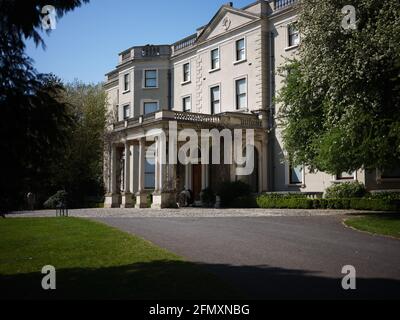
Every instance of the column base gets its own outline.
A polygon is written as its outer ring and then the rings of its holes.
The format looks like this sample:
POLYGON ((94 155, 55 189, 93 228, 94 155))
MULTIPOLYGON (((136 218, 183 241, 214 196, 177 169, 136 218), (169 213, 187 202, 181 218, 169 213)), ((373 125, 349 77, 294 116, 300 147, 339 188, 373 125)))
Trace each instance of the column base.
POLYGON ((135 208, 147 208, 147 193, 137 193, 136 196, 136 201, 135 208))
POLYGON ((105 197, 104 208, 117 208, 120 206, 121 200, 121 196, 118 194, 107 194, 105 197))
POLYGON ((176 194, 172 192, 163 192, 161 193, 154 193, 153 196, 153 201, 151 207, 152 209, 173 208, 177 208, 176 198, 176 194))
POLYGON ((121 208, 132 208, 133 206, 133 195, 130 193, 123 193, 122 195, 121 204, 121 208))

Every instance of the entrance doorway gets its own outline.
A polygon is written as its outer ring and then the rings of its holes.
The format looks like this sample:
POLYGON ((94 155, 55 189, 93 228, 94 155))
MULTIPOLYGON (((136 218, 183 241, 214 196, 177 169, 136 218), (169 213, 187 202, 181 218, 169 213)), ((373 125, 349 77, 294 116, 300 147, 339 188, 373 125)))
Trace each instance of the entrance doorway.
POLYGON ((195 201, 199 201, 200 199, 200 194, 202 190, 202 165, 200 164, 193 164, 192 167, 192 186, 193 196, 195 201))

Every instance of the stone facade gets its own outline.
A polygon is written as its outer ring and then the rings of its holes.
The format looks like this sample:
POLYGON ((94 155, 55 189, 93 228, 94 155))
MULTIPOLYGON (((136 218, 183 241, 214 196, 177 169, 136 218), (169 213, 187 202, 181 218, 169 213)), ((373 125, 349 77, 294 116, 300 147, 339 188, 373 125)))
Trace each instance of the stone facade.
MULTIPOLYGON (((382 173, 359 171, 351 175, 344 174, 336 177, 321 172, 313 173, 304 168, 293 168, 287 163, 279 129, 275 125, 274 117, 280 106, 274 106, 274 97, 282 85, 282 80, 276 73, 278 67, 283 63, 285 58, 296 54, 300 36, 291 29, 297 18, 295 0, 284 0, 253 2, 240 10, 229 3, 221 7, 208 24, 200 28, 190 36, 171 45, 158 45, 136 46, 120 52, 117 68, 106 75, 105 88, 108 94, 108 105, 110 116, 110 138, 106 149, 104 175, 107 191, 105 207, 145 207, 151 202, 154 209, 176 205, 176 195, 183 190, 191 190, 195 201, 200 204, 200 191, 206 188, 216 188, 221 181, 243 180, 250 184, 254 192, 285 191, 322 192, 333 183, 358 179, 372 189, 399 188, 400 176, 385 177, 382 173), (253 129, 255 134, 255 171, 249 176, 236 176, 236 165, 192 164, 171 164, 160 160, 164 149, 169 160, 169 154, 177 151, 167 147, 171 138, 167 135, 165 140, 157 138, 157 132, 167 132, 171 120, 177 124, 178 129, 193 129, 198 133, 205 128, 230 129, 253 129), (150 136, 156 137, 152 142, 147 141, 150 136), (156 160, 152 165, 149 157, 156 160)), ((184 143, 178 141, 178 148, 184 143)))

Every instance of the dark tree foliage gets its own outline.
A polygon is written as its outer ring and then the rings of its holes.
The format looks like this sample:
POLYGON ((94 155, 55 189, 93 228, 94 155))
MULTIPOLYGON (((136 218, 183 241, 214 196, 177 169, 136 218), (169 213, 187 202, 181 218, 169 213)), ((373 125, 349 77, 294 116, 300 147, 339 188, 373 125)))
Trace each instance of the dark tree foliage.
POLYGON ((48 174, 50 163, 56 161, 65 144, 67 133, 72 123, 71 118, 68 114, 66 103, 61 102, 59 98, 62 91, 62 86, 58 79, 51 75, 38 74, 32 65, 32 61, 24 54, 25 46, 24 41, 31 38, 38 44, 45 45, 39 33, 39 29, 41 25, 41 8, 45 5, 53 5, 57 10, 59 16, 81 5, 86 0, 66 1, 58 1, 0 0, 0 145, 2 165, 2 173, 0 181, 0 209, 5 210, 14 209, 22 207, 24 202, 24 195, 28 192, 33 192, 40 196, 40 190, 44 190, 43 180, 48 174))

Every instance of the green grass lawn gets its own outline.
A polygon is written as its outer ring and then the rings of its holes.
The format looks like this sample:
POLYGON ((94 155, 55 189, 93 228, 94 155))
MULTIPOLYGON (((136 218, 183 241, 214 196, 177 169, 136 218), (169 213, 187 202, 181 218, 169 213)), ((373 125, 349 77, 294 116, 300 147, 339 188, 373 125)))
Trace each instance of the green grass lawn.
POLYGON ((382 214, 380 215, 371 215, 359 217, 352 218, 345 220, 345 224, 359 230, 366 231, 371 233, 392 236, 400 239, 400 214, 394 214, 386 215, 382 214))
POLYGON ((143 240, 97 222, 75 218, 42 218, 24 219, 0 219, 0 298, 59 298, 83 299, 87 298, 102 299, 165 299, 238 298, 236 291, 200 266, 185 261, 180 257, 143 240), (41 288, 42 277, 41 270, 44 265, 53 265, 56 269, 57 289, 46 291, 41 288))

